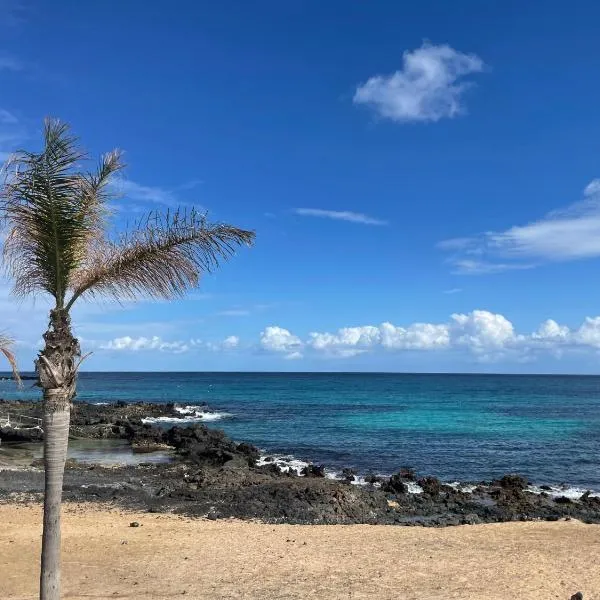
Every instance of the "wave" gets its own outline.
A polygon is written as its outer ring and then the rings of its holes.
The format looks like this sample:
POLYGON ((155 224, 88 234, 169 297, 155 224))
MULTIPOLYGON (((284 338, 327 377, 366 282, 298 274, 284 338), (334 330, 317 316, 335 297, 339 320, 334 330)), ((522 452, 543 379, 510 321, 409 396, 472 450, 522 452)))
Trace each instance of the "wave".
MULTIPOLYGON (((559 497, 566 497, 573 500, 579 500, 583 494, 590 490, 587 488, 582 488, 574 486, 563 485, 557 486, 544 486, 543 488, 540 486, 530 485, 526 490, 532 493, 537 494, 545 493, 554 498, 559 497)), ((600 497, 600 492, 595 492, 591 491, 590 497, 600 497)))
POLYGON ((142 423, 147 424, 158 424, 162 423, 169 424, 187 424, 199 422, 210 422, 232 417, 232 413, 222 412, 213 412, 206 409, 206 407, 190 406, 175 406, 174 410, 182 416, 180 417, 170 417, 166 416, 156 417, 146 417, 142 419, 142 423))
MULTIPOLYGON (((311 463, 297 459, 290 455, 261 455, 255 466, 265 466, 274 463, 283 474, 294 470, 298 476, 304 476, 302 472, 304 468, 310 465, 311 463)), ((541 486, 530 485, 525 490, 535 494, 545 493, 554 498, 563 496, 575 500, 579 500, 583 494, 590 490, 568 485, 540 487, 541 486)), ((455 481, 444 484, 461 492, 470 494, 475 491, 478 485, 459 482, 455 481)), ((423 494, 423 489, 418 483, 411 481, 405 481, 408 494, 423 494)), ((362 475, 355 475, 354 480, 349 483, 353 485, 364 486, 371 485, 376 488, 382 487, 380 483, 369 484, 362 475)), ((325 477, 334 480, 344 480, 342 472, 325 469, 325 477)), ((591 491, 590 497, 600 497, 600 492, 591 491)), ((378 475, 384 480, 389 475, 378 475)))
POLYGON ((294 471, 297 475, 302 476, 303 469, 311 463, 296 459, 292 456, 286 455, 283 456, 279 455, 261 455, 255 465, 259 467, 274 464, 277 466, 282 473, 294 471))

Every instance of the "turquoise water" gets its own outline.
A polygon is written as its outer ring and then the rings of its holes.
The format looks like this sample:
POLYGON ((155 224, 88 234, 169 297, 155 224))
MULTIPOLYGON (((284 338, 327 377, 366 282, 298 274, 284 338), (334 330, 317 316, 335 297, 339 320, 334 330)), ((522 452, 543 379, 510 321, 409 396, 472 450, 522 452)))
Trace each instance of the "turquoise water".
MULTIPOLYGON (((174 402, 183 406, 207 403, 209 410, 202 410, 210 426, 219 426, 235 439, 249 441, 269 452, 322 463, 334 470, 346 467, 388 474, 403 466, 413 466, 419 473, 436 475, 445 480, 478 481, 510 472, 520 472, 539 484, 566 483, 600 490, 600 377, 558 376, 356 374, 172 373, 83 373, 80 379, 79 399, 93 402, 132 401, 174 402)), ((17 393, 10 382, 0 382, 0 397, 38 397, 38 392, 31 388, 17 393)))

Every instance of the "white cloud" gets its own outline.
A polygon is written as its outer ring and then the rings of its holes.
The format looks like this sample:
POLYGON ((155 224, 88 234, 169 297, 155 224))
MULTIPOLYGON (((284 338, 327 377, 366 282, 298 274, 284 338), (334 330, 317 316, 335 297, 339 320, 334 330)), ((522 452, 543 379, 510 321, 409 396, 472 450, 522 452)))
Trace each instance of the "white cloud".
POLYGON ((462 292, 462 288, 452 288, 450 289, 444 290, 443 293, 449 295, 453 295, 462 292))
POLYGON ((17 117, 7 110, 0 108, 0 123, 3 124, 7 124, 11 125, 19 123, 17 117))
POLYGON ((300 351, 304 345, 299 338, 292 334, 289 330, 276 326, 268 326, 260 335, 260 345, 262 349, 268 352, 285 353, 287 359, 296 359, 302 356, 300 351))
POLYGON ((600 317, 586 317, 584 322, 577 331, 573 332, 572 336, 575 342, 582 345, 596 348, 600 348, 600 317))
POLYGON ((361 327, 352 327, 340 329, 336 334, 326 333, 310 333, 310 338, 307 344, 315 350, 324 352, 339 356, 343 356, 347 357, 359 354, 379 343, 381 335, 379 328, 371 326, 365 326, 361 327))
POLYGON ((250 311, 246 309, 232 309, 228 310, 219 311, 216 316, 226 316, 237 317, 246 316, 250 315, 250 311))
POLYGON ((572 329, 551 319, 546 320, 533 333, 517 333, 512 322, 503 315, 483 310, 476 310, 465 314, 452 314, 446 323, 415 323, 404 326, 398 326, 387 322, 377 326, 344 327, 336 332, 311 332, 305 342, 288 330, 278 327, 270 327, 261 335, 261 346, 266 350, 279 353, 285 353, 287 358, 295 358, 301 348, 312 356, 347 358, 373 352, 433 352, 466 352, 478 362, 488 363, 495 362, 502 358, 522 362, 534 361, 541 351, 557 357, 567 350, 578 351, 586 350, 596 352, 600 351, 600 317, 587 317, 577 329, 572 329))
POLYGON ((240 342, 240 338, 237 336, 232 336, 229 336, 223 340, 222 344, 221 344, 224 349, 232 349, 238 347, 240 342))
POLYGON ((561 326, 555 321, 551 319, 546 319, 540 326, 537 331, 532 334, 532 339, 535 340, 555 342, 560 341, 566 341, 570 334, 569 328, 565 326, 561 326))
MULTIPOLYGON (((158 204, 174 208, 181 206, 192 206, 192 204, 179 200, 177 195, 173 190, 156 186, 149 186, 140 184, 124 177, 116 177, 111 183, 111 187, 115 194, 127 200, 132 200, 140 202, 158 204)), ((178 189, 191 189, 188 187, 181 187, 178 189)), ((195 205, 200 209, 200 205, 195 205)))
POLYGON ((23 65, 22 62, 15 58, 7 55, 2 55, 0 58, 0 70, 19 71, 23 69, 23 65))
POLYGON ((207 349, 214 352, 230 351, 239 348, 241 339, 237 336, 231 335, 220 341, 204 341, 200 339, 191 339, 189 343, 191 347, 199 349, 207 349))
POLYGON ((443 324, 417 323, 411 325, 406 328, 402 327, 397 327, 390 323, 384 323, 380 326, 381 334, 381 344, 384 348, 391 349, 414 350, 427 350, 447 348, 450 344, 449 330, 448 326, 443 324))
POLYGON ((474 352, 496 348, 502 348, 511 344, 516 340, 513 324, 501 314, 496 314, 483 310, 475 310, 467 314, 453 314, 449 329, 453 340, 453 345, 465 347, 474 352))
POLYGON ((457 51, 447 45, 435 45, 425 42, 419 49, 404 52, 402 69, 389 75, 378 75, 370 78, 363 84, 357 87, 353 100, 355 104, 363 104, 373 109, 380 116, 399 123, 437 121, 446 117, 454 117, 466 111, 462 103, 463 92, 472 84, 461 80, 467 75, 480 72, 484 69, 484 63, 478 56, 457 51))
POLYGON ((527 225, 515 226, 500 232, 487 232, 471 237, 446 240, 437 245, 442 249, 451 253, 449 261, 454 267, 456 272, 466 274, 479 274, 499 272, 508 270, 532 268, 543 263, 575 260, 600 256, 600 179, 595 179, 585 187, 583 200, 558 211, 552 211, 542 218, 527 225))
POLYGON ((156 350, 165 352, 182 353, 189 350, 188 344, 181 341, 167 342, 163 341, 159 336, 133 338, 129 336, 116 338, 106 343, 100 345, 100 348, 105 350, 130 351, 156 350))
POLYGON ((377 225, 379 226, 388 225, 387 221, 368 216, 364 214, 347 211, 337 211, 309 208, 298 208, 293 211, 300 216, 309 216, 321 218, 326 218, 335 220, 339 220, 368 225, 377 225))
POLYGON ((7 110, 0 108, 0 163, 4 162, 16 148, 22 144, 27 138, 25 131, 16 116, 7 110))

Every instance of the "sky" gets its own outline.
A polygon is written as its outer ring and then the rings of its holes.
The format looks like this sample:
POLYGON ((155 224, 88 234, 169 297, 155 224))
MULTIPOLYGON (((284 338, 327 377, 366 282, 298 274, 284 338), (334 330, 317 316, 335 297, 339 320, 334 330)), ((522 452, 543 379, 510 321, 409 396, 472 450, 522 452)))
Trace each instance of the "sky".
MULTIPOLYGON (((595 2, 428 0, 413 4, 378 0, 220 1, 106 1, 101 5, 73 1, 0 0, 0 162, 17 148, 38 149, 43 118, 50 115, 69 122, 93 158, 116 147, 123 149, 128 167, 115 187, 113 227, 121 231, 145 212, 194 205, 208 212, 209 218, 257 231, 255 247, 244 248, 184 299, 172 302, 80 303, 72 320, 84 351, 94 353, 85 361, 86 370, 493 372, 520 373, 600 373, 600 42, 600 5, 595 2)), ((47 322, 48 299, 17 300, 10 295, 10 280, 0 280, 0 329, 13 333, 22 370, 31 368, 47 322)))

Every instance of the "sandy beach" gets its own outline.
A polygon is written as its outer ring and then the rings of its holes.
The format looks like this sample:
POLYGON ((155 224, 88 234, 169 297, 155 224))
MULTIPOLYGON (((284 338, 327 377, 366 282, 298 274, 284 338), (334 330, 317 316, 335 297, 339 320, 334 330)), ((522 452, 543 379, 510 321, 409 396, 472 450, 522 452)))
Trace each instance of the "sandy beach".
MULTIPOLYGON (((193 599, 390 598, 429 600, 466 599, 568 599, 577 591, 582 591, 586 600, 600 599, 600 526, 583 524, 576 521, 512 523, 441 528, 354 525, 350 526, 277 526, 231 520, 210 521, 164 514, 131 513, 106 506, 68 503, 64 509, 63 544, 63 597, 70 599, 96 598, 159 599, 185 596, 193 599), (129 527, 136 520, 140 527, 129 527)), ((40 505, 8 504, 0 506, 0 597, 4 600, 36 599, 41 518, 40 505)))

